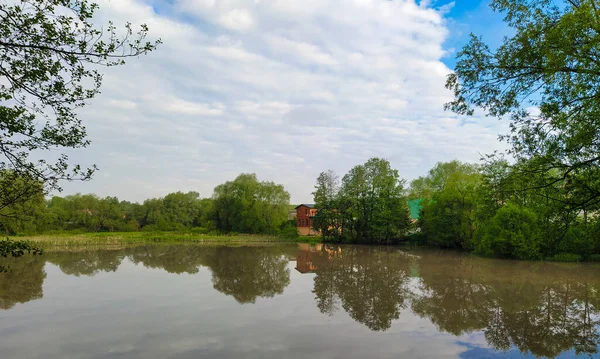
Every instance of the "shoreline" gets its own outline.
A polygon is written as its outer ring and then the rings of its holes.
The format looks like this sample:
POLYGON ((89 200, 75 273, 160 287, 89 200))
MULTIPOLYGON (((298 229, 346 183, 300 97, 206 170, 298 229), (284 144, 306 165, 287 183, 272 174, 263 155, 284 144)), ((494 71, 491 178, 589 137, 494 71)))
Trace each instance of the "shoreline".
POLYGON ((221 243, 228 244, 261 243, 315 243, 320 242, 321 237, 310 237, 312 238, 301 237, 294 239, 286 239, 273 235, 234 234, 228 235, 216 235, 200 234, 181 232, 96 232, 92 233, 53 233, 30 235, 24 235, 8 236, 9 240, 27 241, 33 244, 41 247, 50 246, 91 246, 130 244, 157 243, 206 243, 217 244, 221 243))

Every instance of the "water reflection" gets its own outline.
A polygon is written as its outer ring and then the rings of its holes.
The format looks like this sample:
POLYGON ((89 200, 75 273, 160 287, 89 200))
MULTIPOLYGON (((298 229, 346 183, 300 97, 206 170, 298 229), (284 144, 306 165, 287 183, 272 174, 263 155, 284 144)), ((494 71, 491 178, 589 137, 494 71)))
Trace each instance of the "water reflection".
POLYGON ((297 258, 297 270, 302 273, 315 272, 314 291, 319 309, 329 315, 341 306, 352 318, 373 330, 387 330, 409 304, 413 313, 430 320, 440 330, 457 336, 482 330, 488 343, 496 350, 507 351, 514 346, 523 353, 538 356, 552 357, 572 349, 578 354, 595 354, 600 340, 598 329, 600 322, 600 300, 597 266, 503 261, 478 258, 449 252, 428 252, 415 256, 394 248, 317 246, 300 246, 297 258), (409 286, 410 273, 420 275, 417 286, 409 286))
MULTIPOLYGON (((257 298, 272 298, 282 294, 292 283, 290 269, 295 267, 298 276, 312 281, 313 302, 304 305, 316 305, 323 315, 332 317, 345 312, 355 321, 375 332, 390 330, 403 315, 422 318, 435 325, 439 332, 459 336, 481 333, 491 350, 507 352, 517 349, 522 353, 537 356, 553 357, 568 351, 578 354, 597 354, 600 319, 600 283, 597 265, 573 265, 492 260, 473 257, 446 251, 409 251, 391 247, 303 245, 296 247, 210 247, 179 245, 158 245, 106 250, 66 252, 47 252, 42 256, 28 256, 8 262, 12 272, 0 276, 0 308, 8 310, 17 304, 43 298, 43 281, 47 278, 44 264, 51 263, 70 276, 92 276, 104 272, 119 272, 120 265, 126 259, 135 264, 176 274, 198 275, 202 268, 208 271, 214 290, 232 297, 240 304, 256 303, 257 298)), ((479 353, 483 348, 475 347, 462 354, 479 353)))
POLYGON ((337 246, 319 245, 313 247, 301 245, 298 251, 296 269, 301 272, 312 271, 316 273, 314 280, 314 290, 318 307, 322 313, 332 315, 340 306, 355 320, 366 325, 370 329, 376 331, 389 329, 393 321, 400 316, 401 311, 407 307, 411 293, 406 284, 410 274, 411 258, 406 253, 390 247, 381 248, 354 246, 342 248, 337 246))
POLYGON ((75 276, 92 276, 100 272, 116 272, 120 264, 127 254, 124 249, 106 249, 93 251, 81 249, 76 251, 58 252, 49 252, 43 255, 43 259, 59 267, 63 273, 75 276))
POLYGON ((16 304, 29 302, 29 301, 42 298, 43 294, 42 286, 46 275, 44 268, 45 260, 38 256, 25 256, 21 258, 3 258, 3 265, 8 266, 10 271, 7 273, 0 274, 0 308, 5 310, 13 308, 16 304))
POLYGON ((574 349, 576 353, 597 353, 600 306, 598 291, 600 287, 597 275, 598 266, 563 265, 552 263, 539 263, 500 261, 462 256, 449 256, 443 253, 430 253, 420 259, 421 277, 420 294, 415 296, 412 305, 413 312, 432 321, 440 330, 457 335, 482 330, 489 345, 498 350, 507 351, 513 344, 522 352, 540 356, 553 357, 564 351, 574 349))
POLYGON ((214 288, 220 292, 232 296, 240 303, 254 303, 257 297, 272 297, 283 292, 284 288, 290 284, 290 274, 287 268, 288 259, 275 248, 268 248, 246 247, 242 250, 240 248, 218 247, 212 255, 207 258, 206 264, 212 271, 212 279, 214 288))

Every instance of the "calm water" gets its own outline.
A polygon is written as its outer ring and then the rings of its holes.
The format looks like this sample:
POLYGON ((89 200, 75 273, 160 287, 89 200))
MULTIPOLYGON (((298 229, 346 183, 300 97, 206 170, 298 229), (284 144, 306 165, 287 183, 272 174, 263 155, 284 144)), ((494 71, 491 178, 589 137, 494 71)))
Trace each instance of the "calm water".
POLYGON ((157 245, 122 249, 67 252, 47 252, 43 257, 28 257, 9 261, 14 272, 0 275, 0 358, 526 358, 540 356, 567 358, 597 356, 600 318, 600 266, 506 261, 474 258, 452 252, 349 246, 324 246, 208 247, 184 245, 157 245))

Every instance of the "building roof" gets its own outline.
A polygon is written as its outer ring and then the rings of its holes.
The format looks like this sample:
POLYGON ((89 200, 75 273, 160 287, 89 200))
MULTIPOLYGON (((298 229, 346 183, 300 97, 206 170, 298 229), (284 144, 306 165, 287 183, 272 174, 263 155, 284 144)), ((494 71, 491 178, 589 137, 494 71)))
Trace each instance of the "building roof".
POLYGON ((418 220, 419 218, 420 211, 422 207, 422 203, 423 199, 421 198, 419 199, 415 199, 408 201, 408 204, 410 212, 410 218, 413 220, 418 220))
POLYGON ((314 208, 315 206, 315 204, 301 204, 295 207, 295 209, 296 209, 302 206, 305 206, 309 208, 314 208))

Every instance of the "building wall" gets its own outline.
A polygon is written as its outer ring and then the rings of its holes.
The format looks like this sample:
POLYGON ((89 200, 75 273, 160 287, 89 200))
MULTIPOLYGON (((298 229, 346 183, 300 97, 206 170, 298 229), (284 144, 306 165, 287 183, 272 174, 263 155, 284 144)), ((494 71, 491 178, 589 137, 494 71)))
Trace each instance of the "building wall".
POLYGON ((319 233, 315 231, 312 227, 313 226, 312 217, 317 213, 317 209, 307 207, 300 205, 296 210, 296 225, 300 235, 306 236, 311 235, 318 235, 319 233))

